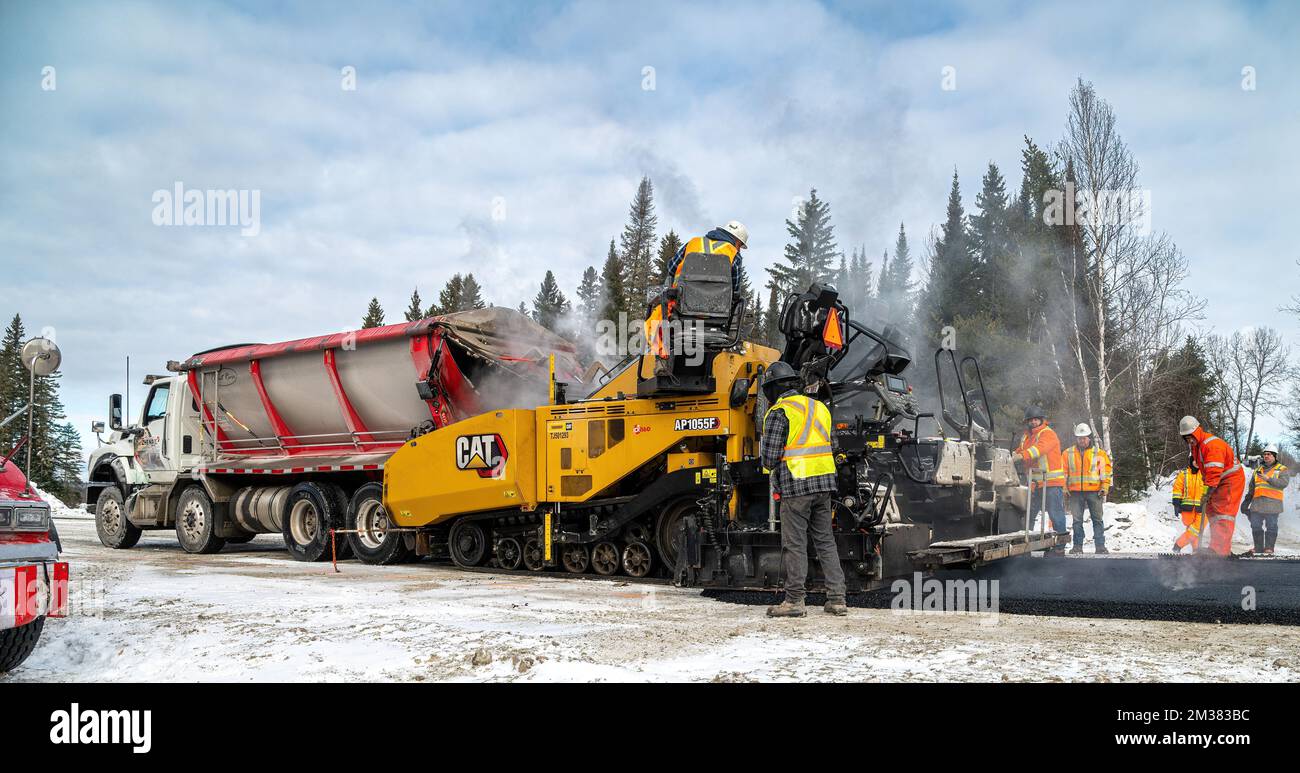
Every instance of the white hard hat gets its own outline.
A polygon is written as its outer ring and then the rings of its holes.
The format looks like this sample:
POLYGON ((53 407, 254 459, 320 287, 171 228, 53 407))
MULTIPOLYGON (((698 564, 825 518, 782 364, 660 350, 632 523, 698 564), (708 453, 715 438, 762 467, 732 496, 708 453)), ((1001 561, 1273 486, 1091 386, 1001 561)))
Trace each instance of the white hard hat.
POLYGON ((1083 437, 1092 435, 1091 430, 1087 423, 1078 423, 1074 429, 1074 435, 1077 437, 1083 437))
POLYGON ((1179 434, 1184 436, 1192 434, 1200 425, 1197 419, 1192 416, 1184 416, 1179 422, 1179 434))
POLYGON ((1275 443, 1270 443, 1264 447, 1263 452, 1273 454, 1275 457, 1279 455, 1279 446, 1275 443))
POLYGON ((724 231, 734 236, 740 243, 741 247, 747 248, 748 234, 748 230, 743 224, 736 220, 732 220, 725 225, 720 227, 720 230, 724 231))

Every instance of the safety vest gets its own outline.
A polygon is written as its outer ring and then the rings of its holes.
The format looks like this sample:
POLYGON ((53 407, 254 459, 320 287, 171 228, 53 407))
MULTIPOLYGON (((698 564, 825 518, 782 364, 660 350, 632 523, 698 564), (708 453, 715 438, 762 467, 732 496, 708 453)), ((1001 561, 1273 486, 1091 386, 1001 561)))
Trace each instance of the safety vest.
POLYGON ((1200 472, 1185 468, 1176 475, 1173 484, 1173 502, 1182 511, 1199 512, 1206 488, 1200 472))
POLYGON ((1058 439, 1055 433, 1046 422, 1035 429, 1025 433, 1019 446, 1016 450, 1029 466, 1028 469, 1031 482, 1038 483, 1050 487, 1063 487, 1065 483, 1065 473, 1058 439))
POLYGON ((1287 468, 1278 462, 1273 467, 1256 469, 1254 473, 1254 496, 1275 499, 1281 502, 1283 498, 1283 489, 1276 485, 1277 479, 1287 468))
POLYGON ((683 259, 677 263, 672 281, 675 287, 687 257, 693 254, 721 254, 727 256, 730 265, 734 263, 738 254, 738 247, 726 241, 711 239, 705 236, 691 238, 686 244, 683 250, 683 259))
POLYGON ((805 395, 793 395, 779 399, 768 411, 783 409, 788 422, 788 429, 783 459, 792 477, 798 481, 824 475, 833 475, 836 471, 831 440, 831 416, 827 407, 821 402, 805 395))
POLYGON ((1067 490, 1072 491, 1092 492, 1110 488, 1112 474, 1110 458, 1103 449, 1091 446, 1081 452, 1077 446, 1073 446, 1063 453, 1063 458, 1067 490))

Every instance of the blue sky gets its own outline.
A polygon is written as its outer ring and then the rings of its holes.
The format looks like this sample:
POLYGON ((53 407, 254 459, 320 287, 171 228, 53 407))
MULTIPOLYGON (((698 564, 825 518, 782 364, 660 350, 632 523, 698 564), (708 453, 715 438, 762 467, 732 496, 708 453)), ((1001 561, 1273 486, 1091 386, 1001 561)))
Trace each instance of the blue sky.
POLYGON ((585 265, 599 265, 642 173, 656 183, 661 226, 689 234, 736 217, 751 228, 750 271, 767 266, 781 251, 792 201, 815 185, 831 206, 842 247, 864 245, 873 258, 890 246, 900 220, 919 245, 942 216, 950 174, 958 168, 969 208, 985 165, 994 160, 1015 187, 1024 134, 1049 147, 1062 134, 1070 86, 1082 76, 1113 104, 1152 197, 1153 226, 1170 234, 1191 261, 1191 287, 1209 302, 1202 328, 1223 331, 1270 323, 1297 341, 1296 321, 1274 311, 1300 290, 1294 234, 1300 104, 1293 50, 1300 33, 1300 7, 1292 3, 824 3, 797 1, 716 4, 548 3, 320 4, 2 3, 0 13, 0 316, 20 312, 31 330, 52 327, 65 351, 64 397, 78 429, 103 415, 104 396, 121 387, 124 355, 139 375, 202 349, 237 341, 270 341, 351 329, 375 294, 395 320, 416 284, 428 301, 451 273, 472 269, 494 303, 512 306, 533 295, 545 269, 554 268, 570 295, 585 265), (152 194, 179 181, 194 189, 258 189, 262 231, 246 237, 235 227, 167 228, 152 224, 152 194), (943 67, 956 67, 957 90, 940 89, 943 67), (341 89, 341 68, 356 67, 356 90, 341 89), (1244 66, 1256 68, 1256 90, 1240 88, 1244 66), (55 67, 57 89, 41 89, 45 66, 55 67), (655 89, 642 88, 646 66, 655 67, 655 89), (493 219, 493 201, 505 202, 505 218, 493 219))

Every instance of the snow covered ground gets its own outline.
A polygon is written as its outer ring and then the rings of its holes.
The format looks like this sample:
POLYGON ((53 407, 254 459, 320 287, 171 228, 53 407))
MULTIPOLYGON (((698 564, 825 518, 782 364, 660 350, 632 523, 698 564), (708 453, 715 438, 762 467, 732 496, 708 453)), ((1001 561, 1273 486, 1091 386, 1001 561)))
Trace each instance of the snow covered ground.
POLYGON ((73 603, 99 602, 67 619, 51 621, 29 662, 0 681, 817 681, 1300 681, 1295 628, 1266 625, 1226 625, 1005 615, 993 619, 951 614, 912 614, 854 607, 847 618, 832 618, 813 608, 806 619, 781 621, 764 618, 763 607, 726 603, 689 590, 588 580, 468 573, 429 563, 377 568, 346 561, 337 575, 328 564, 303 564, 289 559, 276 537, 266 536, 211 556, 187 556, 169 532, 148 532, 135 549, 117 552, 102 547, 85 512, 63 511, 58 524, 74 576, 73 603))

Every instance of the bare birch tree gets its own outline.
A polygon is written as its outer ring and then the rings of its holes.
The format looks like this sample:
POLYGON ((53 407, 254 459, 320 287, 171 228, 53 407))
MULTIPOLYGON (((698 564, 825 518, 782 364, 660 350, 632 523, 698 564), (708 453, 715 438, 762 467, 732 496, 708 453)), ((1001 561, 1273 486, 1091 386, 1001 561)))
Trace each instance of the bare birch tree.
POLYGON ((1255 439, 1255 429, 1258 419, 1282 405, 1282 394, 1294 375, 1290 361, 1290 348, 1276 330, 1266 327, 1257 327, 1244 332, 1238 330, 1229 337, 1211 336, 1206 350, 1220 365, 1217 376, 1215 397, 1224 425, 1219 431, 1230 440, 1238 454, 1247 454, 1255 439))

